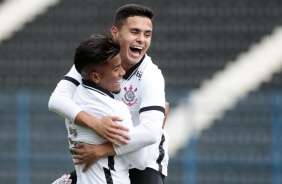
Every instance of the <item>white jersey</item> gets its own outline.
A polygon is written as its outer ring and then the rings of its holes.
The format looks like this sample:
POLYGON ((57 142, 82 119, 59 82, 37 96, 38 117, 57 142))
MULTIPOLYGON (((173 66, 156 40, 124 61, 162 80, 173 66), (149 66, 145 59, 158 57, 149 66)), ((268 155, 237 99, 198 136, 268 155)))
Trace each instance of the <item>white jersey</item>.
MULTIPOLYGON (((115 96, 116 99, 121 101, 125 103, 128 107, 130 111, 132 118, 133 123, 135 127, 143 123, 142 121, 148 121, 146 125, 150 126, 151 129, 154 126, 161 127, 163 123, 165 100, 164 84, 164 80, 163 76, 161 72, 156 65, 152 63, 150 56, 145 55, 140 62, 128 71, 126 73, 121 83, 121 92, 115 96)), ((168 157, 168 136, 164 128, 160 138, 158 142, 148 147, 151 151, 151 157, 152 161, 148 167, 149 167, 161 172, 163 175, 167 175, 168 157)))
MULTIPOLYGON (((121 184, 128 184, 130 183, 128 171, 129 169, 129 163, 141 169, 145 169, 147 165, 148 149, 144 148, 128 154, 112 156, 101 158, 97 163, 93 164, 87 172, 83 173, 82 170, 85 165, 75 165, 77 176, 77 184, 106 184, 110 183, 121 184)), ((101 118, 105 116, 117 115, 123 117, 123 121, 119 123, 132 130, 133 126, 129 110, 122 102, 115 100, 113 95, 107 91, 88 81, 82 80, 82 85, 78 86, 73 98, 74 102, 85 111, 98 118, 101 118)), ((68 137, 70 148, 75 146, 76 142, 82 142, 90 144, 101 144, 107 141, 95 133, 95 132, 88 128, 74 124, 73 122, 66 119, 66 125, 68 132, 68 137)))
MULTIPOLYGON (((128 71, 126 73, 121 83, 121 92, 114 97, 118 100, 123 101, 129 108, 133 123, 135 127, 130 131, 131 135, 131 139, 128 144, 119 147, 113 146, 118 156, 119 155, 126 154, 144 147, 150 145, 150 164, 147 166, 161 172, 163 175, 167 175, 167 169, 169 157, 167 153, 168 149, 168 137, 166 131, 162 127, 164 117, 165 107, 164 79, 162 74, 156 65, 153 64, 149 56, 145 55, 140 62, 128 71)), ((73 120, 82 109, 73 102, 71 98, 77 87, 81 82, 81 75, 76 70, 74 65, 67 75, 58 84, 49 101, 49 109, 54 112, 68 119, 73 120)))

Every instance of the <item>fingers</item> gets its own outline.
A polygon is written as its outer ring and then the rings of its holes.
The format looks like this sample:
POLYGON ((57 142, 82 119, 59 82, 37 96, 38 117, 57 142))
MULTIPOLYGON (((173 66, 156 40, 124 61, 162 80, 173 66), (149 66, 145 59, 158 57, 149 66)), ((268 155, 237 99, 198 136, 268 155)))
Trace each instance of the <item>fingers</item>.
POLYGON ((109 127, 106 132, 105 130, 104 137, 106 139, 113 144, 117 146, 121 146, 121 143, 127 144, 128 142, 131 138, 127 133, 129 130, 130 129, 126 127, 117 123, 113 123, 113 122, 118 120, 122 120, 122 119, 116 116, 109 116, 105 119, 110 119, 111 121, 110 125, 109 123, 109 127))
MULTIPOLYGON (((74 163, 76 165, 84 164, 86 162, 82 161, 84 160, 76 159, 74 163)), ((74 157, 73 156, 73 158, 74 158, 74 157)))
POLYGON ((126 132, 130 131, 128 130, 130 129, 126 127, 115 122, 119 121, 123 121, 121 120, 123 119, 117 116, 106 116, 101 119, 101 123, 99 127, 100 132, 94 131, 97 133, 102 137, 106 139, 111 143, 117 146, 121 146, 120 144, 122 143, 127 144, 128 142, 131 138, 126 132))
POLYGON ((117 146, 121 146, 122 142, 124 144, 128 144, 128 142, 131 138, 130 135, 127 134, 127 133, 117 130, 113 131, 110 135, 109 133, 106 138, 107 138, 108 141, 117 146))
POLYGON ((124 131, 128 132, 129 130, 129 128, 119 124, 116 123, 111 126, 112 128, 117 130, 118 131, 124 131))
POLYGON ((80 155, 80 149, 83 147, 75 147, 71 148, 71 150, 74 154, 72 155, 80 155))
MULTIPOLYGON (((77 143, 75 148, 73 150, 76 148, 77 148, 80 149, 84 147, 84 143, 78 142, 80 143, 77 143)), ((76 150, 77 150, 78 149, 76 149, 76 150)))
POLYGON ((80 155, 73 155, 71 156, 75 159, 82 160, 83 157, 80 155))
POLYGON ((114 129, 112 129, 110 133, 109 131, 107 136, 110 138, 118 140, 122 139, 129 140, 131 139, 130 135, 127 134, 129 133, 120 130, 114 129))
MULTIPOLYGON (((82 160, 83 159, 83 155, 81 149, 83 147, 83 143, 81 143, 81 145, 79 145, 79 146, 82 146, 82 147, 74 147, 70 149, 72 150, 73 153, 76 153, 71 156, 73 157, 74 159, 79 159, 79 160, 82 160)), ((77 146, 78 146, 78 143, 77 146)))
POLYGON ((118 121, 122 121, 124 120, 120 117, 116 116, 108 116, 113 122, 118 121))
POLYGON ((83 169, 83 172, 85 172, 91 167, 92 163, 87 163, 83 169))
MULTIPOLYGON (((121 145, 122 144, 114 139, 108 139, 109 142, 114 145, 120 147, 121 145)), ((126 142, 125 144, 127 144, 126 142)))

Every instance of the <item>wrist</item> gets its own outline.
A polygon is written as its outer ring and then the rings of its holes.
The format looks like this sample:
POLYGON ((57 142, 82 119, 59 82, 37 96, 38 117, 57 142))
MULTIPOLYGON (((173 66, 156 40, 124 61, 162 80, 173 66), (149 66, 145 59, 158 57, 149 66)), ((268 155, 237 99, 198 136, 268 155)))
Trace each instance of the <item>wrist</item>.
POLYGON ((97 153, 98 151, 98 156, 100 157, 111 156, 116 155, 116 153, 114 149, 112 144, 109 142, 102 144, 96 146, 98 146, 97 153))
POLYGON ((97 118, 93 116, 92 116, 86 112, 84 111, 80 111, 77 115, 74 120, 74 123, 81 126, 89 128, 95 131, 95 127, 96 123, 98 120, 98 118, 97 118))

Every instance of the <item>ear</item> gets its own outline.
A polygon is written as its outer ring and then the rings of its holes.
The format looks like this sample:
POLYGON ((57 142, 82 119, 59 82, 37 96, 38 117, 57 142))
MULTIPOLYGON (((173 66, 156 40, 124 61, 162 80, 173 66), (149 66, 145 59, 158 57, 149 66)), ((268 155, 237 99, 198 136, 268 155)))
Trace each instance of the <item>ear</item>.
POLYGON ((113 26, 111 29, 111 35, 112 35, 114 39, 116 39, 118 31, 117 27, 113 26))
POLYGON ((90 75, 90 79, 93 83, 98 84, 100 82, 100 78, 99 73, 93 72, 91 72, 90 75))

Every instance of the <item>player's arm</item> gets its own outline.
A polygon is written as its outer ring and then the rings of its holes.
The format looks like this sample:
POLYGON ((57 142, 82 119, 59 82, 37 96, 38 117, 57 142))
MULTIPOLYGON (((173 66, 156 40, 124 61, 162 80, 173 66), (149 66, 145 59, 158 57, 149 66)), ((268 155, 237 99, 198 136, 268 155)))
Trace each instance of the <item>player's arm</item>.
MULTIPOLYGON (((76 154, 72 155, 75 160, 75 164, 80 164, 84 163, 86 164, 83 170, 83 172, 87 171, 91 166, 91 165, 95 163, 102 157, 116 155, 116 152, 113 145, 108 142, 103 144, 98 145, 94 145, 85 143, 78 143, 75 148, 72 148, 72 151, 76 154)), ((148 165, 150 160, 149 157, 149 152, 146 146, 142 148, 123 155, 134 167, 141 170, 145 169, 148 165)), ((133 129, 131 118, 125 118, 125 119, 127 119, 122 122, 127 124, 128 128, 133 129)))
MULTIPOLYGON (((102 144, 98 145, 94 145, 85 143, 78 143, 75 148, 72 148, 72 151, 78 154, 72 156, 74 157, 72 158, 76 159, 75 164, 79 164, 88 163, 92 162, 102 157, 116 155, 116 152, 113 145, 109 142, 107 143, 102 144)), ((165 104, 165 117, 163 121, 163 125, 162 129, 164 127, 165 123, 168 113, 169 108, 169 104, 167 101, 165 104)), ((134 129, 133 127, 131 130, 134 129)), ((128 144, 131 145, 131 143, 128 144)))
POLYGON ((74 65, 69 72, 57 85, 49 100, 48 106, 50 111, 57 113, 63 117, 75 122, 75 124, 83 126, 90 128, 102 137, 115 145, 120 146, 119 142, 126 143, 130 138, 128 135, 119 130, 129 131, 127 128, 115 122, 121 120, 121 118, 114 116, 105 117, 101 119, 95 117, 82 110, 72 99, 72 97, 77 87, 81 82, 81 78, 80 74, 76 70, 74 65))
MULTIPOLYGON (((131 139, 128 143, 127 145, 123 145, 120 147, 115 146, 111 143, 110 142, 98 145, 94 145, 85 143, 78 143, 75 148, 71 148, 76 154, 72 156, 75 160, 75 165, 82 164, 86 164, 83 170, 83 172, 87 171, 91 166, 94 163, 102 157, 116 155, 117 153, 116 149, 117 150, 124 147, 128 147, 127 149, 123 149, 119 154, 120 155, 125 155, 125 157, 129 159, 130 163, 132 163, 136 168, 143 169, 145 168, 150 160, 148 157, 149 153, 146 147, 147 146, 154 142, 149 138, 145 136, 142 136, 142 132, 139 132, 140 129, 142 129, 142 126, 138 127, 136 127, 131 129, 129 132, 130 136, 131 134, 131 139), (135 136, 130 133, 135 130, 135 136), (140 135, 136 135, 136 131, 140 133, 140 135), (137 136, 139 136, 138 140, 137 136), (140 138, 141 136, 142 138, 141 140, 140 138)), ((165 119, 161 122, 165 123, 165 119)))
POLYGON ((141 107, 139 111, 139 120, 140 124, 130 131, 131 139, 128 144, 120 147, 115 147, 116 152, 118 155, 128 153, 149 145, 159 142, 162 136, 163 130, 162 128, 163 126, 165 115, 165 100, 164 83, 164 79, 160 71, 159 72, 153 71, 146 71, 148 75, 143 74, 142 79, 144 81, 141 86, 141 93, 140 95, 141 99, 140 104, 141 102, 141 107))
POLYGON ((159 72, 159 75, 155 76, 155 80, 150 83, 146 84, 148 86, 143 86, 142 103, 145 107, 140 109, 140 125, 130 130, 129 135, 131 136, 131 140, 127 144, 120 147, 114 146, 110 144, 102 145, 89 145, 85 144, 79 148, 75 148, 75 151, 80 153, 77 155, 73 156, 73 158, 77 159, 76 164, 87 163, 89 158, 88 155, 91 155, 92 158, 99 157, 108 156, 116 154, 121 155, 129 153, 135 151, 144 147, 155 143, 159 141, 161 137, 162 133, 162 127, 164 126, 165 118, 165 108, 164 85, 164 81, 162 76, 159 72), (101 146, 104 148, 98 148, 101 146))

